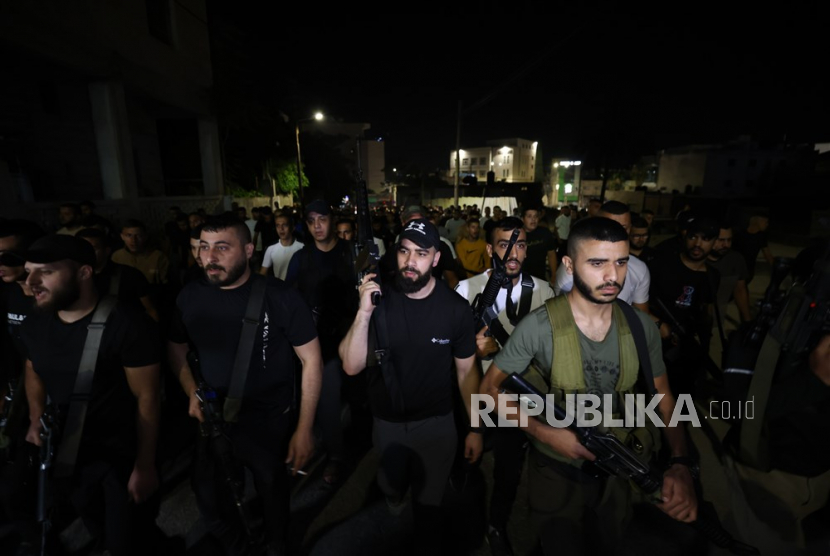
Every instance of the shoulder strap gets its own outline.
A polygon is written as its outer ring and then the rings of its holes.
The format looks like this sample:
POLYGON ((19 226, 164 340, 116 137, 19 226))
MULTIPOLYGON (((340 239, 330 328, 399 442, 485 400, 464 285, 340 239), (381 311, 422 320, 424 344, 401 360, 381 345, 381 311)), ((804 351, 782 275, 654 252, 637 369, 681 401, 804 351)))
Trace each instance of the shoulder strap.
POLYGON ((236 422, 240 410, 257 330, 260 323, 259 319, 263 305, 267 283, 267 278, 252 273, 251 277, 253 281, 237 350, 228 393, 223 406, 223 417, 226 422, 236 422))
POLYGON ((625 316, 632 334, 637 349, 640 368, 650 395, 654 395, 656 391, 650 357, 644 330, 642 323, 636 313, 634 308, 624 301, 617 299, 617 304, 625 316))
POLYGON ((65 432, 55 462, 55 477, 67 477, 73 474, 83 430, 88 403, 102 338, 106 323, 117 301, 114 296, 107 295, 100 300, 90 323, 87 328, 87 334, 83 350, 65 425, 65 432))
POLYGON ((373 339, 370 333, 367 357, 369 366, 379 366, 393 407, 405 416, 405 406, 403 394, 392 360, 387 335, 386 305, 382 302, 373 313, 372 323, 374 327, 375 334, 373 339))
POLYGON ((530 312, 534 283, 531 275, 522 272, 521 281, 521 286, 522 286, 517 316, 519 321, 530 312))

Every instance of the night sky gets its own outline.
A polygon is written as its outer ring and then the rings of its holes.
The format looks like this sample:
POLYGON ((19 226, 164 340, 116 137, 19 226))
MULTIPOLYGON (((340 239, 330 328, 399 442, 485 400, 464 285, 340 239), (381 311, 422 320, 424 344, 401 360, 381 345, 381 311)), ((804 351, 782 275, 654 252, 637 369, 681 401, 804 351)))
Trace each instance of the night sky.
MULTIPOLYGON (((635 14, 622 4, 526 18, 527 29, 497 34, 495 27, 513 25, 515 14, 506 11, 504 23, 494 16, 485 27, 478 21, 470 22, 468 35, 463 26, 449 23, 460 15, 443 15, 427 21, 407 17, 334 27, 292 27, 285 20, 277 27, 259 12, 221 14, 241 27, 255 46, 251 49, 272 72, 276 88, 292 91, 291 110, 309 115, 316 108, 342 121, 371 123, 371 134, 385 137, 387 164, 413 164, 427 171, 447 167, 450 152, 455 146, 458 101, 463 105, 461 148, 483 146, 488 139, 516 137, 539 141, 546 163, 551 157, 629 163, 657 150, 685 144, 721 142, 748 133, 765 140, 830 141, 825 45, 819 39, 828 33, 817 26, 822 19, 813 9, 786 7, 727 16, 698 4, 663 6, 671 14, 635 14)), ((496 7, 483 6, 484 13, 496 7)))

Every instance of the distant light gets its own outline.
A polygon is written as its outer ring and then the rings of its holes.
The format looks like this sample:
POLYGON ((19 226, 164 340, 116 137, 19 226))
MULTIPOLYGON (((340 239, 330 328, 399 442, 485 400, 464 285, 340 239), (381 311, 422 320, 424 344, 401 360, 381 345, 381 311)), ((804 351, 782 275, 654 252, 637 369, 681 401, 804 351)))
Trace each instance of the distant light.
POLYGON ((397 169, 395 168, 393 168, 393 173, 397 172, 397 169))
POLYGON ((560 189, 560 185, 557 183, 555 186, 555 190, 558 191, 560 189))
POLYGON ((554 168, 558 168, 559 167, 559 163, 558 162, 554 162, 553 166, 554 168))
POLYGON ((318 111, 313 116, 315 120, 320 121, 324 119, 324 115, 323 113, 318 111))
POLYGON ((573 190, 573 184, 570 183, 566 183, 565 186, 565 194, 571 194, 573 190))

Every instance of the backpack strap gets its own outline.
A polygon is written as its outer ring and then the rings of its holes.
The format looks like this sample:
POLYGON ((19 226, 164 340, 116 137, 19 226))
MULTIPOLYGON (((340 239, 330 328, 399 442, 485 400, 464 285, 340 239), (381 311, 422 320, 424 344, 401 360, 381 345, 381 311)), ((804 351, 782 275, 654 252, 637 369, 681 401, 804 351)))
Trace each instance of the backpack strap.
POLYGON ((370 332, 368 341, 367 366, 380 366, 382 376, 393 407, 405 416, 405 402, 396 371, 393 365, 387 334, 386 304, 382 303, 373 311, 371 325, 374 330, 374 334, 370 332))
POLYGON ((252 286, 240 336, 228 393, 223 406, 223 417, 226 422, 232 423, 237 421, 244 393, 246 381, 256 336, 256 332, 259 327, 261 314, 267 285, 267 278, 257 274, 251 274, 252 286))
POLYGON ((79 447, 81 439, 96 366, 102 338, 106 323, 117 301, 114 296, 108 295, 100 299, 90 323, 87 327, 87 334, 73 391, 70 401, 63 439, 59 448, 55 463, 55 477, 68 477, 73 475, 79 447))
POLYGON ((627 303, 619 299, 616 300, 617 305, 625 316, 632 334, 637 351, 641 371, 648 390, 651 396, 655 395, 656 391, 650 357, 644 330, 642 323, 635 312, 636 310, 627 303))

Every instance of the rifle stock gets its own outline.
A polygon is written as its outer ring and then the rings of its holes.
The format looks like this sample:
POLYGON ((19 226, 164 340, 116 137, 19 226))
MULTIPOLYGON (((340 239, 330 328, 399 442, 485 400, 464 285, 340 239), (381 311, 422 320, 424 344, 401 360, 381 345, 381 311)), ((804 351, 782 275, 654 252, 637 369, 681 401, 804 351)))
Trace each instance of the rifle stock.
MULTIPOLYGON (((635 453, 612 434, 601 432, 594 428, 578 426, 575 420, 571 420, 567 428, 575 433, 580 442, 595 455, 596 461, 583 463, 583 469, 590 473, 597 470, 604 474, 626 478, 632 482, 646 494, 652 497, 659 495, 662 488, 662 475, 647 463, 641 461, 635 453)), ((748 556, 760 554, 757 548, 736 540, 717 522, 706 519, 699 515, 697 520, 689 524, 714 544, 735 554, 748 556)), ((504 391, 509 391, 518 395, 520 403, 532 407, 541 402, 544 410, 544 395, 518 374, 513 373, 506 377, 501 386, 504 391)), ((551 407, 558 421, 564 420, 568 413, 560 407, 553 403, 551 407)))

